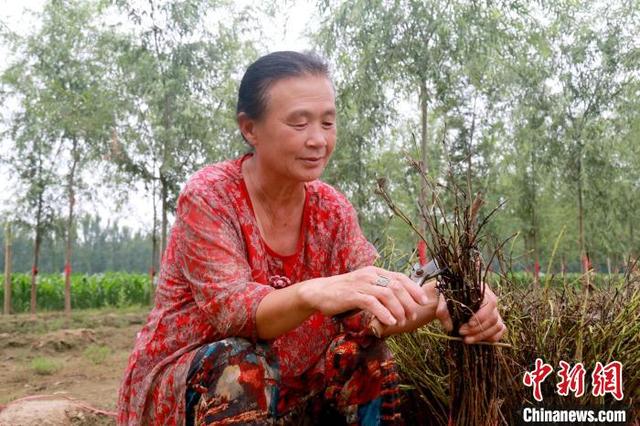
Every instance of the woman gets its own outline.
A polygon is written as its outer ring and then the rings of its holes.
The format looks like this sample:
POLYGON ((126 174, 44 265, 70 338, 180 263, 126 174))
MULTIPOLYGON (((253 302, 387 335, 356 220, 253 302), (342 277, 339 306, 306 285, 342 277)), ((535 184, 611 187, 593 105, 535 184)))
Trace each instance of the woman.
MULTIPOLYGON (((336 143, 336 115, 334 90, 325 64, 315 56, 293 52, 277 52, 262 57, 248 68, 239 88, 237 119, 240 131, 254 153, 203 168, 190 179, 179 197, 176 221, 163 259, 154 308, 136 341, 119 395, 119 424, 174 424, 289 423, 300 411, 325 415, 331 410, 349 424, 400 423, 398 383, 393 360, 383 340, 371 335, 369 326, 375 317, 382 325, 382 337, 415 329, 437 318, 450 330, 451 322, 444 303, 432 283, 420 288, 404 275, 372 266, 378 254, 359 229, 354 209, 342 194, 319 180, 336 143), (338 321, 336 315, 353 310, 361 312, 338 321)), ((481 340, 497 341, 506 330, 497 311, 495 295, 487 290, 486 303, 472 321, 461 329, 468 343, 481 340)))

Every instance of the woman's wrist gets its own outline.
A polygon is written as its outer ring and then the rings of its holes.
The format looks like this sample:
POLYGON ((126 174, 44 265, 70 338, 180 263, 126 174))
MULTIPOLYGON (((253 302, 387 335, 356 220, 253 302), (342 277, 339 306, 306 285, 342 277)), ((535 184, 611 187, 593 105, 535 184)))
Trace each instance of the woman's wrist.
POLYGON ((322 278, 317 279, 313 279, 301 282, 296 285, 296 294, 298 305, 303 310, 308 311, 312 313, 318 310, 317 305, 317 293, 319 282, 322 278))
POLYGON ((311 283, 307 281, 270 292, 264 297, 258 306, 256 313, 256 325, 259 337, 266 340, 275 338, 297 327, 317 311, 311 303, 312 297, 307 294, 315 292, 311 284, 307 287, 306 283, 311 283))

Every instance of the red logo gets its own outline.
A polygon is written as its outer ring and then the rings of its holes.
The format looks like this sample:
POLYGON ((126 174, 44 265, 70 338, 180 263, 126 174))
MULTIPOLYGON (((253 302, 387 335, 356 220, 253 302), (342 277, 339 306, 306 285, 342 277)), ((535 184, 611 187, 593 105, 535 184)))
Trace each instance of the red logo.
POLYGON ((622 364, 617 361, 613 361, 604 366, 600 362, 596 362, 595 368, 592 374, 592 396, 603 396, 607 393, 613 395, 615 399, 619 401, 623 399, 622 380, 622 364))
POLYGON ((544 363, 542 359, 537 358, 535 362, 535 369, 531 372, 526 372, 523 378, 523 383, 529 387, 533 387, 533 395, 535 399, 539 402, 543 400, 541 390, 541 383, 552 373, 553 369, 551 365, 544 363))
MULTIPOLYGON (((609 393, 618 401, 623 400, 622 373, 622 364, 618 361, 613 361, 603 366, 601 362, 597 362, 591 375, 592 391, 592 395, 596 397, 603 396, 609 393)), ((559 395, 564 396, 568 396, 572 392, 576 398, 585 395, 585 383, 586 369, 580 361, 573 366, 563 360, 559 361, 560 368, 556 375, 561 379, 556 385, 556 390, 559 395)), ((535 362, 535 367, 533 371, 524 373, 523 382, 525 386, 533 388, 533 398, 539 402, 543 401, 541 387, 542 382, 554 371, 551 365, 544 363, 542 359, 537 358, 535 362)))
POLYGON ((585 390, 585 375, 586 371, 582 363, 578 363, 571 368, 570 369, 570 364, 564 361, 559 361, 561 368, 557 374, 562 380, 556 385, 557 393, 562 396, 568 396, 569 392, 573 392, 575 397, 579 397, 583 395, 585 390))

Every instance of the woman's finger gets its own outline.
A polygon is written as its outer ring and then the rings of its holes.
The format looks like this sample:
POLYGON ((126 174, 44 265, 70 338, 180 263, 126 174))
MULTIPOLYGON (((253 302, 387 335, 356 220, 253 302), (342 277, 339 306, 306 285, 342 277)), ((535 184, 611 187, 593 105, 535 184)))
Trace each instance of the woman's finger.
POLYGON ((405 313, 405 309, 402 303, 398 297, 395 289, 388 286, 384 287, 373 284, 368 286, 367 290, 365 291, 373 296, 390 311, 399 324, 403 325, 406 320, 405 313))
POLYGON ((410 291, 415 289, 415 283, 405 283, 400 279, 398 279, 401 274, 395 274, 394 278, 388 286, 393 289, 396 295, 404 308, 405 318, 410 321, 414 321, 417 319, 418 311, 421 305, 415 299, 413 295, 410 291))
POLYGON ((482 341, 495 341, 495 336, 504 331, 504 325, 501 320, 497 322, 497 323, 485 330, 478 334, 471 336, 467 336, 464 338, 464 342, 469 344, 482 341))
POLYGON ((459 332, 463 335, 467 335, 471 336, 482 332, 488 329, 496 324, 500 319, 500 315, 495 307, 492 311, 484 312, 477 311, 479 312, 471 318, 467 323, 460 327, 459 332))
POLYGON ((450 316, 446 302, 444 296, 440 295, 438 297, 438 304, 436 310, 436 316, 440 321, 443 326, 447 332, 451 332, 453 329, 453 322, 450 316))
POLYGON ((381 269, 379 274, 387 274, 395 279, 398 283, 402 285, 416 303, 423 305, 426 305, 429 301, 429 300, 423 289, 412 280, 406 275, 401 273, 393 272, 386 271, 381 269))
POLYGON ((363 310, 369 311, 371 313, 382 323, 386 325, 392 326, 397 324, 397 321, 394 315, 374 296, 370 294, 361 294, 358 303, 358 307, 363 310))
POLYGON ((491 297, 491 295, 485 293, 485 298, 479 310, 472 315, 468 322, 460 327, 460 333, 465 333, 474 334, 485 329, 489 326, 494 325, 496 316, 499 317, 495 296, 491 297))
MULTIPOLYGON (((393 283, 394 279, 398 284, 402 286, 416 304, 425 305, 429 303, 429 299, 422 288, 404 274, 385 270, 381 268, 376 268, 375 271, 378 276, 388 277, 393 283)), ((408 302, 405 306, 409 305, 408 302)))
POLYGON ((488 339, 488 341, 492 342, 496 342, 500 340, 506 334, 508 330, 506 326, 503 321, 501 321, 502 325, 502 330, 488 339))

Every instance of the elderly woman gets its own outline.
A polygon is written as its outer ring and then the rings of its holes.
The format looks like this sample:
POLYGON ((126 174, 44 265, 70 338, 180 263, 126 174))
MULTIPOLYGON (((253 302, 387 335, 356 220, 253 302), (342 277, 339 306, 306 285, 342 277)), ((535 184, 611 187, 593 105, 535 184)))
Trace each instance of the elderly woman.
MULTIPOLYGON (((383 337, 415 329, 437 318, 451 329, 446 307, 432 282, 420 288, 404 275, 372 266, 377 257, 376 249, 363 237, 354 209, 344 195, 319 179, 336 145, 336 114, 334 89, 325 64, 315 56, 293 52, 276 52, 260 58, 248 68, 240 84, 236 117, 242 136, 253 149, 251 154, 203 168, 188 181, 179 198, 176 219, 162 264, 155 305, 136 341, 120 391, 118 424, 287 424, 302 412, 318 421, 337 421, 349 424, 400 424, 398 375, 383 337), (383 327, 379 338, 369 331, 373 319, 383 327)), ((505 328, 496 307, 496 297, 488 290, 484 306, 462 330, 467 342, 500 340, 505 328)))

